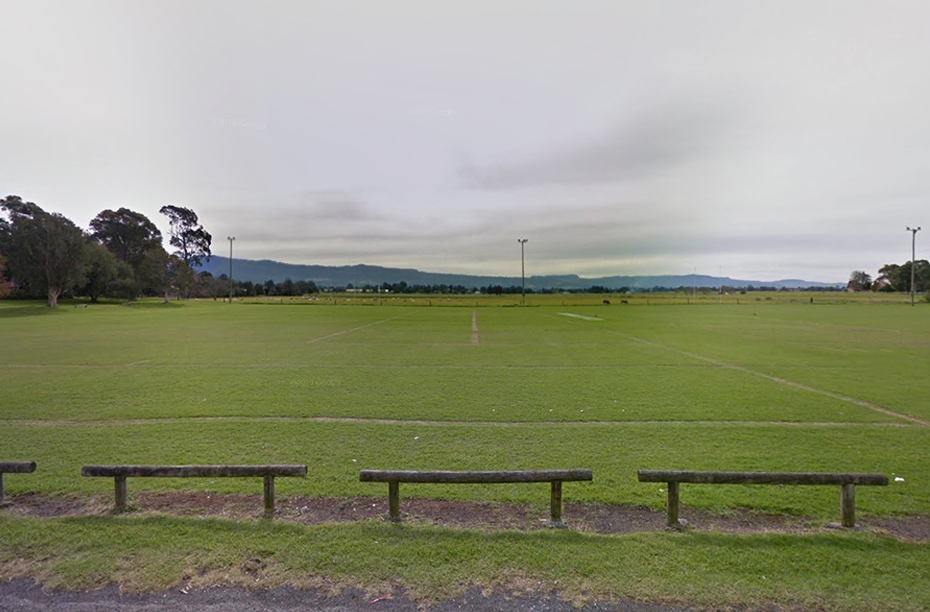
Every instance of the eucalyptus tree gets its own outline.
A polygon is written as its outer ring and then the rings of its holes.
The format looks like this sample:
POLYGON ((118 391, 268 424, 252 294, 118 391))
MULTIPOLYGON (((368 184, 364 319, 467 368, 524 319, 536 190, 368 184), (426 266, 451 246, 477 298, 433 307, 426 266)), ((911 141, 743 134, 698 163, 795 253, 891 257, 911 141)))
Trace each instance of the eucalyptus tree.
POLYGON ((0 250, 8 259, 11 273, 17 284, 26 286, 30 291, 47 295, 48 306, 55 307, 61 294, 78 286, 84 281, 86 250, 86 243, 83 233, 74 223, 59 213, 48 213, 34 203, 23 201, 20 196, 10 195, 0 201, 0 209, 5 210, 9 218, 0 229, 0 250))
POLYGON ((100 212, 89 224, 94 237, 102 243, 120 261, 125 262, 137 269, 148 250, 160 246, 162 242, 162 237, 161 233, 151 220, 144 215, 126 208, 120 208, 115 211, 109 209, 100 212))
POLYGON ((199 267, 203 258, 209 259, 212 255, 211 250, 212 236, 199 223, 197 214, 192 209, 170 205, 161 207, 160 212, 168 218, 170 226, 170 244, 177 249, 177 255, 190 267, 199 267))

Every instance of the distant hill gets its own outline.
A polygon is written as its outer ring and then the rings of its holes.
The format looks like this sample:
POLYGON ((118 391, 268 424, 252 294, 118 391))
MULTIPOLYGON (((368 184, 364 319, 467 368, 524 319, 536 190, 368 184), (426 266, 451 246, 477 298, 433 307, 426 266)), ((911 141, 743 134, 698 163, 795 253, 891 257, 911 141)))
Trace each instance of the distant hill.
MULTIPOLYGON (((485 276, 425 272, 415 269, 395 268, 367 265, 331 266, 291 264, 268 260, 233 259, 233 277, 237 280, 259 282, 270 280, 281 282, 288 278, 295 280, 311 280, 321 287, 344 287, 350 284, 358 286, 405 282, 409 284, 436 285, 461 285, 471 288, 493 285, 520 286, 521 277, 485 276)), ((733 287, 760 286, 791 289, 815 287, 843 287, 846 283, 823 283, 792 279, 772 281, 744 280, 693 274, 689 275, 621 276, 590 278, 568 275, 527 276, 526 287, 535 290, 548 288, 569 289, 582 289, 595 286, 612 288, 627 287, 640 290, 658 287, 714 287, 722 285, 733 287)), ((229 273, 229 258, 214 255, 209 262, 204 261, 200 268, 216 276, 229 273)))

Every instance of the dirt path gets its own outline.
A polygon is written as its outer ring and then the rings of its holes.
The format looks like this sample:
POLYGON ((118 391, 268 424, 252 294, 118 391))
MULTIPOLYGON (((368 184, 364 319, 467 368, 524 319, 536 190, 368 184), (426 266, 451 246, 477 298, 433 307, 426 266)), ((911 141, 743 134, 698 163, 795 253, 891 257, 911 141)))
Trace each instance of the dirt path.
MULTIPOLYGON (((400 505, 407 523, 436 525, 460 529, 537 531, 549 528, 547 509, 527 504, 486 503, 404 498, 400 505)), ((135 516, 156 514, 177 516, 223 518, 237 520, 259 520, 262 508, 262 496, 182 491, 133 493, 131 497, 135 516)), ((276 520, 306 524, 386 519, 387 497, 357 497, 345 498, 296 496, 279 498, 276 520)), ((586 533, 621 534, 665 530, 665 511, 625 505, 565 503, 562 514, 570 529, 586 533)), ((807 517, 761 514, 739 510, 724 514, 714 514, 684 507, 682 514, 694 530, 742 534, 775 532, 801 534, 831 532, 833 527, 807 517)), ((15 497, 12 506, 3 510, 4 515, 34 517, 105 516, 112 513, 112 496, 65 497, 23 493, 15 497)), ((930 542, 930 516, 912 516, 896 518, 858 517, 857 529, 907 541, 930 542)))
POLYGON ((85 593, 46 591, 29 580, 15 580, 10 582, 0 582, 0 612, 238 612, 379 612, 448 612, 466 610, 477 612, 688 612, 687 608, 627 601, 611 602, 593 602, 582 607, 575 607, 569 602, 542 594, 511 596, 498 592, 486 596, 477 588, 471 589, 462 597, 431 606, 421 607, 398 590, 373 599, 358 591, 351 590, 332 597, 315 592, 284 587, 267 590, 248 590, 236 587, 218 587, 184 592, 180 590, 141 595, 121 595, 116 587, 110 587, 85 593))

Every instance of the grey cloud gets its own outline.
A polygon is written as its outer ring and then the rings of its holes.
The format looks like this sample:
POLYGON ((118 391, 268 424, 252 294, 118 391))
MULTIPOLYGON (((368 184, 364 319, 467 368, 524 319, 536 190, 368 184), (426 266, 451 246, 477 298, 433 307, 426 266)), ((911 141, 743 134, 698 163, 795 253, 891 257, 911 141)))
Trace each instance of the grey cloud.
POLYGON ((299 206, 305 215, 322 220, 349 221, 367 221, 379 219, 384 217, 373 212, 363 200, 350 193, 338 191, 312 191, 306 193, 301 197, 299 206))
POLYGON ((492 190, 510 189, 541 185, 616 182, 643 177, 671 169, 688 160, 707 154, 731 127, 736 115, 732 109, 715 108, 683 95, 683 99, 655 105, 630 115, 621 125, 602 134, 572 143, 527 162, 482 168, 471 163, 461 164, 458 171, 460 181, 469 187, 492 190))
MULTIPOLYGON (((930 125, 924 103, 930 92, 924 58, 930 56, 930 3, 898 2, 893 10, 874 2, 782 2, 776 7, 744 2, 596 3, 589 6, 502 4, 491 20, 477 3, 402 4, 304 3, 215 5, 210 3, 134 3, 114 12, 108 2, 0 3, 0 56, 17 58, 4 73, 6 86, 24 94, 0 98, 0 195, 18 193, 83 225, 103 208, 131 207, 168 229, 158 209, 168 201, 193 208, 214 237, 237 236, 235 256, 306 263, 364 263, 479 273, 519 273, 519 237, 527 237, 527 272, 595 274, 686 272, 695 267, 753 279, 787 275, 842 281, 853 267, 870 270, 911 255, 905 225, 928 225, 930 125)), ((926 257, 924 234, 917 236, 918 257, 926 257)))

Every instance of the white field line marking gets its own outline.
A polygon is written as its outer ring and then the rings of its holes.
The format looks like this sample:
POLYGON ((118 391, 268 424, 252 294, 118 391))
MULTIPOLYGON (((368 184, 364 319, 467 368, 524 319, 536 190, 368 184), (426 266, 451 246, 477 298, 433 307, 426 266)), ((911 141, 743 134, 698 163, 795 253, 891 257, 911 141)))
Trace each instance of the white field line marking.
POLYGON ((223 422, 264 423, 321 423, 407 425, 438 427, 448 426, 505 427, 542 426, 561 427, 637 427, 660 426, 743 427, 756 427, 831 428, 835 427, 864 428, 912 428, 912 424, 891 422, 879 423, 874 422, 770 421, 649 420, 607 421, 465 421, 410 420, 378 418, 346 417, 232 416, 201 416, 195 417, 142 418, 138 419, 80 420, 67 419, 51 420, 17 419, 0 419, 0 423, 25 426, 48 427, 86 426, 91 427, 223 422))
POLYGON ((477 311, 473 309, 472 324, 472 330, 471 343, 475 345, 479 344, 478 330, 477 317, 477 311))
POLYGON ((762 378, 793 388, 829 397, 854 404, 886 415, 905 420, 920 426, 930 426, 930 422, 920 418, 896 412, 875 404, 840 394, 820 389, 753 370, 745 367, 716 360, 711 358, 681 350, 662 344, 627 335, 613 330, 607 329, 608 333, 633 340, 641 343, 686 356, 712 365, 745 373, 762 378))
POLYGON ((573 313, 564 312, 560 312, 559 315, 569 317, 576 318, 588 321, 605 321, 597 317, 592 317, 590 316, 573 313))
POLYGON ((350 333, 376 325, 383 323, 405 316, 410 313, 402 313, 402 314, 389 318, 376 321, 353 328, 340 331, 306 341, 308 344, 322 341, 334 337, 345 334, 350 333))
POLYGON ((733 364, 717 360, 701 355, 681 350, 658 343, 631 336, 625 336, 635 341, 666 350, 724 368, 741 372, 755 376, 792 388, 817 394, 853 404, 893 417, 906 420, 921 426, 930 426, 930 422, 913 416, 896 412, 873 403, 814 387, 733 364))

